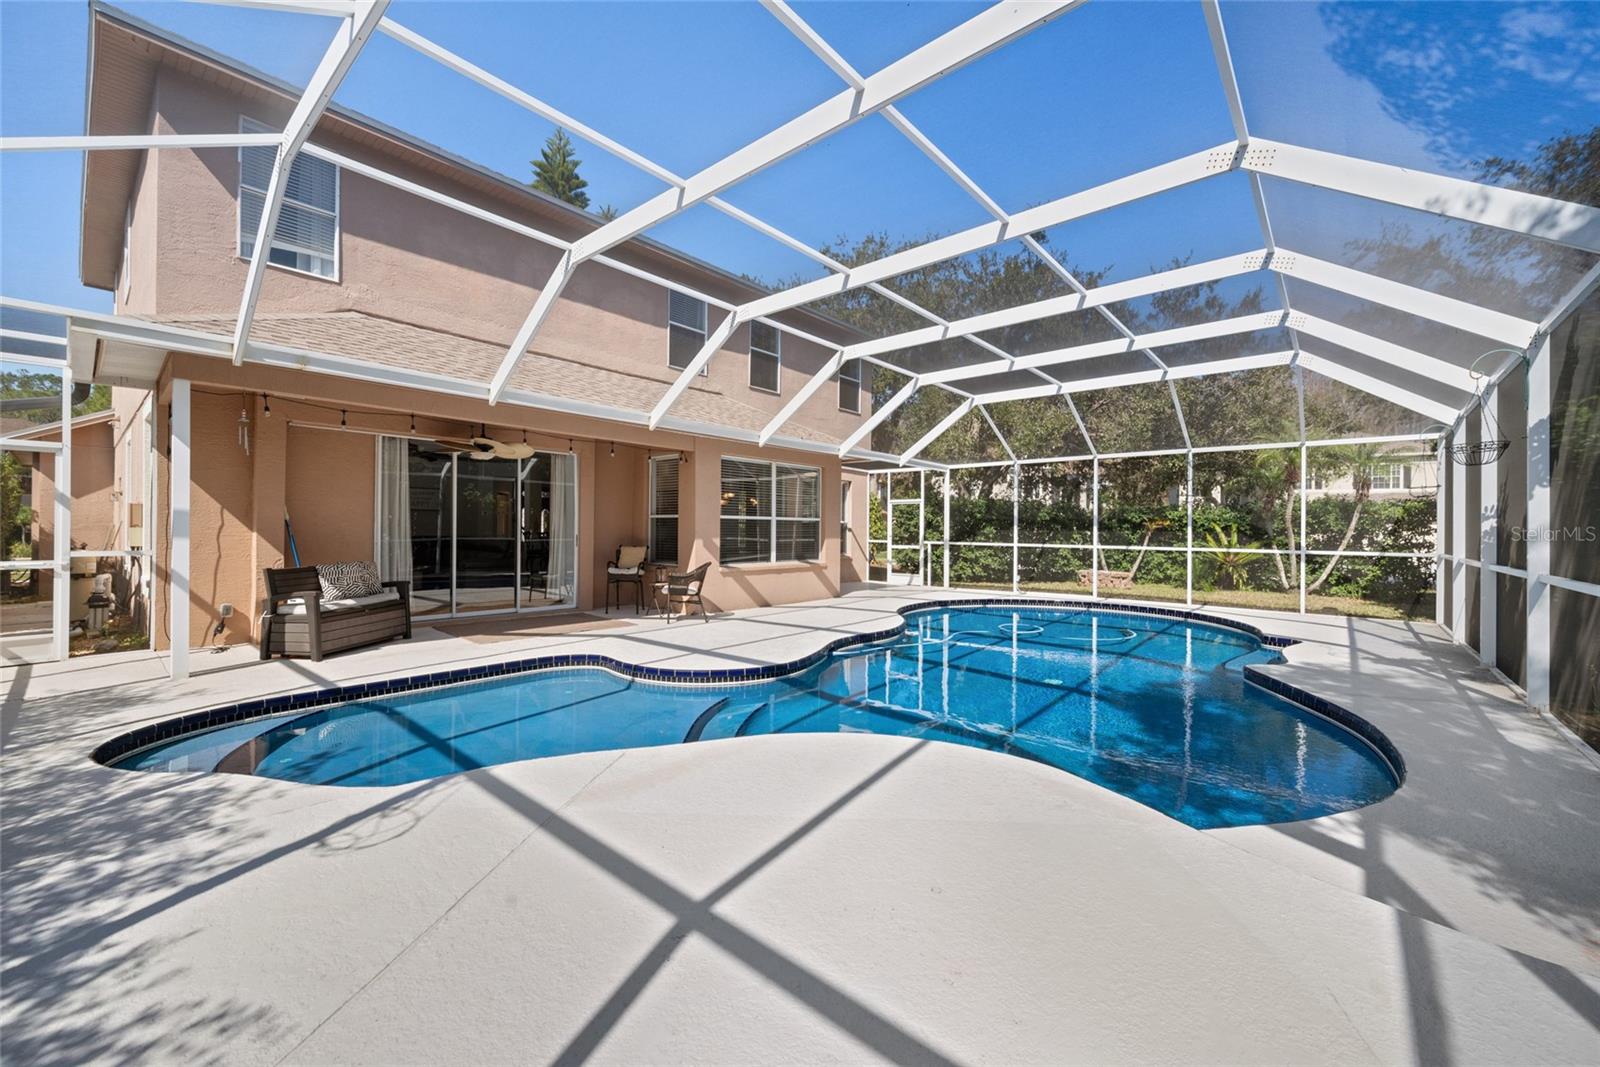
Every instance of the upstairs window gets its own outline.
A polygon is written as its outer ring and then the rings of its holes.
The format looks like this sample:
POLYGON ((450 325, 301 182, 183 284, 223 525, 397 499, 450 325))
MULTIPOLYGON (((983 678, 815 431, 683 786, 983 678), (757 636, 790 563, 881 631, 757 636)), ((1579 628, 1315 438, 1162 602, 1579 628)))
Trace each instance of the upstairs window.
MULTIPOLYGON (((339 169, 326 161, 300 154, 292 161, 282 205, 268 253, 268 263, 326 278, 338 277, 337 253, 339 234, 339 169)), ((251 258, 277 150, 272 147, 256 146, 239 148, 239 255, 251 258)), ((272 128, 248 118, 240 118, 241 133, 274 133, 272 128)))
POLYGON ((688 367, 705 343, 707 328, 707 307, 704 301, 673 291, 669 291, 669 367, 680 370, 688 367))
POLYGON ((837 375, 838 389, 838 406, 840 410, 854 414, 860 414, 861 368, 859 360, 847 360, 841 365, 837 375))
POLYGON ((749 385, 753 389, 774 393, 780 392, 781 346, 781 334, 773 325, 752 321, 750 329, 750 354, 749 385))
POLYGON ((672 562, 679 560, 678 537, 679 509, 679 457, 674 455, 652 457, 650 461, 650 492, 648 524, 648 540, 649 558, 655 561, 672 562))

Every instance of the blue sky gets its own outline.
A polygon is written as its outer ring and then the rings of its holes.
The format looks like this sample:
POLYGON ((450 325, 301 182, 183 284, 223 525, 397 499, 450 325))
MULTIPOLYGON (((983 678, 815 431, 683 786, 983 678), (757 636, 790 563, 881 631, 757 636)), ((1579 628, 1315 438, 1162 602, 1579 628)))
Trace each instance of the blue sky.
MULTIPOLYGON (((1471 174, 1473 160, 1492 154, 1525 155, 1544 138, 1600 120, 1600 4, 1317 4, 1224 0, 1224 12, 1252 127, 1260 135, 1453 174, 1471 174)), ((396 0, 389 15, 683 175, 692 172, 839 90, 840 82, 754 2, 450 3, 396 0)), ((1097 0, 901 102, 902 111, 1007 208, 1015 210, 1225 141, 1232 136, 1198 3, 1097 0)), ((879 118, 871 118, 737 186, 725 198, 813 246, 882 229, 896 239, 934 236, 984 221, 983 211, 879 118)), ((541 120, 380 35, 370 44, 337 96, 338 101, 521 180, 551 127, 541 120)), ((1049 236, 1074 264, 1126 278, 1188 254, 1203 259, 1260 245, 1246 186, 1225 177, 1060 228, 1049 236)), ((0 292, 96 309, 109 306, 109 294, 82 288, 75 280, 80 162, 74 154, 9 154, 0 164, 0 292)), ((75 0, 0 0, 0 134, 82 133, 87 7, 75 0)), ((300 85, 313 69, 332 27, 325 18, 185 3, 129 3, 130 12, 300 85)), ((868 74, 982 9, 974 3, 802 0, 795 8, 859 70, 868 74)), ((817 273, 806 259, 702 206, 651 234, 729 269, 775 279, 817 273)), ((660 190, 658 181, 580 141, 592 202, 627 209, 660 190)))

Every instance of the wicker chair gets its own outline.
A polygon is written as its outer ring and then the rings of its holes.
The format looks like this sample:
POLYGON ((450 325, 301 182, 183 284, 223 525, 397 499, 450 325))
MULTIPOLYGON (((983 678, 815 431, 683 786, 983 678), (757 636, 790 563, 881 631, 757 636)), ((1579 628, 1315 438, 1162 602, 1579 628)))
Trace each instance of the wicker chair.
POLYGON ((673 620, 673 608, 678 605, 686 608, 691 604, 698 607, 703 621, 708 619, 702 596, 703 585, 711 564, 706 562, 688 572, 670 574, 653 586, 653 597, 661 605, 669 623, 673 620))
POLYGON ((399 594, 378 603, 328 607, 321 604, 321 588, 316 566, 294 568, 268 569, 264 572, 268 594, 261 622, 260 658, 264 660, 276 655, 321 660, 324 655, 412 636, 409 581, 385 581, 382 586, 399 594), (297 599, 301 610, 286 614, 278 609, 297 599))

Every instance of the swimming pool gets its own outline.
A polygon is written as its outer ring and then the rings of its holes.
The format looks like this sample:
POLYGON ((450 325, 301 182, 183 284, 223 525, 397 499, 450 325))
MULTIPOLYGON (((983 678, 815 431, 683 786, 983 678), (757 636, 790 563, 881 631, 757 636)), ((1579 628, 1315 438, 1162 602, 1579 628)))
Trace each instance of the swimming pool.
POLYGON ((1351 730, 1245 683, 1245 667, 1279 659, 1279 653, 1241 630, 1180 618, 1100 609, 1005 606, 949 606, 908 613, 904 633, 873 644, 846 646, 793 675, 735 684, 690 685, 643 681, 593 667, 539 671, 292 712, 178 737, 119 758, 113 765, 130 770, 222 770, 324 785, 377 786, 401 784, 496 764, 574 753, 771 734, 855 732, 904 735, 960 744, 1032 759, 1101 784, 1196 828, 1290 821, 1347 810, 1377 801, 1396 790, 1399 778, 1384 754, 1351 730))

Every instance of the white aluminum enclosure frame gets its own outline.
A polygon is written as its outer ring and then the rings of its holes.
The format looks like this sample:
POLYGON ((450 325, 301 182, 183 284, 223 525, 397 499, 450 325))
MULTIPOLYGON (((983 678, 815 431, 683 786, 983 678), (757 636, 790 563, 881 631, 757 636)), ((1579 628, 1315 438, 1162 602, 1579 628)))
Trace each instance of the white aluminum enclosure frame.
MULTIPOLYGON (((281 135, 225 133, 0 138, 2 151, 180 150, 271 145, 280 149, 232 338, 66 309, 72 346, 102 338, 390 384, 779 447, 930 469, 951 469, 919 458, 938 433, 895 456, 861 448, 866 437, 923 388, 940 387, 956 395, 962 415, 976 410, 994 427, 987 405, 1056 394, 1070 407, 1097 472, 1102 458, 1071 401, 1074 391, 1175 380, 1285 364, 1295 368, 1302 458, 1307 447, 1300 371, 1308 370, 1388 399, 1457 430, 1475 392, 1472 377, 1450 361, 1297 312, 1290 306, 1285 279, 1292 278, 1477 334, 1528 354, 1530 433, 1549 422, 1549 334, 1564 315, 1600 286, 1600 266, 1590 271, 1540 324, 1283 248, 1276 243, 1262 192, 1263 175, 1528 236, 1593 253, 1600 252, 1600 209, 1251 136, 1216 0, 1202 0, 1235 140, 1010 215, 893 106, 900 97, 1072 9, 1080 0, 1026 6, 998 4, 896 63, 864 78, 780 0, 764 0, 768 10, 847 84, 846 90, 693 176, 683 178, 383 16, 386 0, 223 1, 338 16, 340 28, 281 135), (560 262, 492 379, 477 382, 253 341, 250 333, 284 181, 296 150, 562 250, 560 262), (308 140, 342 77, 375 30, 598 145, 672 187, 641 206, 570 243, 338 154, 308 140), (736 305, 692 293, 725 313, 724 323, 648 414, 510 388, 508 379, 572 271, 586 261, 685 292, 684 287, 608 257, 605 251, 700 202, 828 267, 824 278, 736 305), (879 113, 991 215, 993 221, 848 269, 719 198, 717 193, 873 112, 879 113), (1234 170, 1249 177, 1263 249, 1087 290, 1030 236, 1034 232, 1234 170), (753 319, 826 347, 835 353, 758 433, 674 418, 669 409, 725 337, 753 319), (948 322, 884 285, 898 274, 1018 238, 1074 291, 1068 296, 948 322), (839 447, 778 432, 849 359, 873 361, 912 346, 959 338, 987 349, 995 360, 913 375, 839 447), (1240 319, 1136 336, 1108 312, 1111 302, 1258 271, 1272 272, 1283 306, 1250 326, 1240 319), (769 317, 865 286, 932 322, 929 327, 840 346, 769 317), (988 329, 1100 308, 1122 335, 1118 341, 1014 358, 976 335, 988 329), (1157 354, 1162 346, 1265 328, 1268 320, 1291 335, 1292 350, 1169 369, 1157 354), (1143 352, 1153 365, 1149 370, 1070 381, 1051 380, 1049 365, 1121 352, 1143 352), (986 375, 1020 370, 1041 378, 1039 387, 971 392, 964 385, 986 375), (1352 350, 1386 370, 1358 370, 1316 350, 1318 340, 1352 350), (1467 399, 1418 393, 1420 377, 1467 399)), ((1549 626, 1549 587, 1597 591, 1550 572, 1549 544, 1534 537, 1527 566, 1530 634, 1549 626)), ((1548 456, 1529 449, 1529 528, 1549 523, 1548 456)), ((1541 641, 1528 641, 1528 694, 1535 706, 1548 701, 1548 662, 1535 662, 1541 641)), ((186 482, 171 494, 175 534, 180 501, 186 482)), ((1021 464, 1002 437, 1014 481, 1021 464)), ((1186 449, 1122 455, 1205 453, 1191 443, 1186 449)), ((1174 392, 1174 411, 1187 439, 1185 416, 1174 392)), ((1507 367, 1482 390, 1491 398, 1507 367)), ((1477 562, 1487 574, 1499 566, 1487 557, 1477 562)), ((1498 531, 1480 531, 1485 547, 1498 531)))
POLYGON ((287 123, 278 146, 263 203, 234 330, 232 361, 236 367, 242 363, 247 349, 259 295, 295 157, 310 136, 337 89, 386 10, 390 0, 365 0, 341 22, 287 123))

